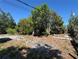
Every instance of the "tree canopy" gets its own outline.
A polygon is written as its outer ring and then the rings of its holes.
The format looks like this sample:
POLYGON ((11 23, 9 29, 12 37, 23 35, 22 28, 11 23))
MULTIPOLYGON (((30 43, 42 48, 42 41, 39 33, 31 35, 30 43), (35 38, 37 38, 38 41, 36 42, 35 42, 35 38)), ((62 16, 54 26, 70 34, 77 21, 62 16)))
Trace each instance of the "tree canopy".
POLYGON ((64 28, 62 19, 59 15, 58 16, 56 12, 50 11, 50 10, 46 4, 39 6, 35 9, 32 11, 32 16, 33 24, 34 32, 36 35, 40 34, 38 35, 45 34, 47 33, 48 34, 55 34, 64 33, 64 28))
POLYGON ((32 30, 33 26, 32 25, 32 20, 30 16, 28 19, 24 18, 26 19, 21 19, 16 27, 16 28, 20 35, 21 34, 32 34, 32 30))
POLYGON ((62 21, 62 17, 56 14, 58 13, 54 12, 51 12, 50 14, 50 18, 51 30, 51 34, 60 34, 64 33, 65 28, 64 27, 63 23, 65 22, 62 21))
MULTIPOLYGON (((64 33, 65 29, 65 26, 62 24, 64 23, 61 16, 56 13, 55 11, 51 11, 47 5, 48 4, 44 4, 40 6, 38 6, 34 9, 33 9, 31 13, 33 14, 27 18, 25 18, 21 19, 17 25, 16 24, 14 21, 14 20, 10 13, 7 13, 2 10, 0 10, 0 33, 3 33, 1 34, 6 33, 7 30, 9 32, 10 29, 12 33, 13 32, 19 32, 17 33, 23 34, 27 34, 42 35, 46 35, 50 34, 48 35, 53 34, 60 34, 64 33), (13 31, 12 30, 13 28, 13 31)), ((78 32, 77 28, 78 24, 77 22, 78 20, 77 16, 71 16, 68 27, 68 34, 69 32, 71 36, 72 34, 73 38, 76 34, 77 33, 74 34, 72 33, 77 32, 78 32)))
POLYGON ((7 13, 2 10, 0 10, 0 33, 6 33, 7 28, 15 28, 16 23, 15 23, 13 18, 10 13, 7 13))
POLYGON ((44 31, 45 33, 47 26, 47 25, 49 21, 49 9, 47 5, 46 4, 36 7, 37 8, 32 11, 32 16, 33 24, 34 32, 36 35, 40 34, 38 35, 43 34, 44 31))
POLYGON ((69 18, 68 30, 69 35, 71 36, 73 40, 72 41, 75 47, 76 51, 78 51, 78 16, 71 15, 70 20, 69 18))

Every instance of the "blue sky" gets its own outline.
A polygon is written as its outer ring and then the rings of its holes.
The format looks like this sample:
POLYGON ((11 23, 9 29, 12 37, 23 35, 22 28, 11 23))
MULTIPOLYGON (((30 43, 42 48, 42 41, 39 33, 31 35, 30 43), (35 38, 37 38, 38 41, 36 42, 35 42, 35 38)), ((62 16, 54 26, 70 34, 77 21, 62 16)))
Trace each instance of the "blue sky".
MULTIPOLYGON (((50 9, 51 9, 57 12, 57 14, 61 16, 63 18, 64 24, 65 25, 69 24, 68 23, 68 22, 71 12, 75 12, 76 16, 78 13, 78 0, 22 0, 20 1, 24 1, 24 2, 29 4, 35 7, 40 5, 44 3, 46 3, 50 9)), ((20 19, 24 18, 28 18, 31 14, 31 12, 33 9, 29 7, 22 4, 15 0, 0 0, 0 8, 6 12, 12 13, 11 14, 16 22, 17 23, 18 23, 20 19)))

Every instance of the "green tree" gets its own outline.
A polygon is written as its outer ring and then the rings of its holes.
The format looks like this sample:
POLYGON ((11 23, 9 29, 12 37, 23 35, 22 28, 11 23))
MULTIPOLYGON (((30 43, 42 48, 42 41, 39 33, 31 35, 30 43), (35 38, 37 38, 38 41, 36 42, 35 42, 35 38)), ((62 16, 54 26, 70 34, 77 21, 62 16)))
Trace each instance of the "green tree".
POLYGON ((41 35, 45 32, 46 32, 47 25, 49 22, 49 9, 47 5, 45 4, 37 7, 35 7, 37 8, 33 10, 32 13, 33 26, 34 30, 33 28, 34 31, 34 35, 41 35))
POLYGON ((50 30, 51 34, 59 34, 64 33, 65 28, 64 27, 62 19, 59 15, 56 14, 56 12, 51 12, 50 15, 50 24, 51 32, 50 30))
POLYGON ((68 32, 69 34, 72 38, 75 45, 76 51, 78 47, 77 48, 78 42, 78 16, 76 16, 72 14, 71 15, 71 16, 69 20, 68 28, 68 32))
POLYGON ((5 32, 6 34, 6 29, 9 28, 15 28, 16 23, 15 23, 13 18, 12 17, 10 13, 7 13, 0 9, 0 33, 4 34, 5 32))
POLYGON ((75 37, 77 35, 78 31, 78 17, 76 16, 71 15, 71 16, 69 20, 68 28, 68 32, 70 36, 75 37))
POLYGON ((19 23, 18 22, 17 30, 19 33, 20 34, 32 34, 32 28, 33 30, 32 22, 32 18, 30 16, 28 19, 24 18, 26 19, 21 19, 19 23))

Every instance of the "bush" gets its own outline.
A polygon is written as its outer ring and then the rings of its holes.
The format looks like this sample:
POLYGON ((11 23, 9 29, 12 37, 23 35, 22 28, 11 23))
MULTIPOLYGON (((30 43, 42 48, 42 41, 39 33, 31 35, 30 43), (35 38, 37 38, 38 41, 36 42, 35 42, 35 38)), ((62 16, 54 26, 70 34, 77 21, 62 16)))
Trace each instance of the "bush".
POLYGON ((32 28, 28 27, 23 28, 25 27, 18 27, 18 30, 17 28, 18 33, 24 35, 29 34, 27 35, 32 34, 32 30, 33 32, 32 28))
POLYGON ((9 34, 16 34, 16 32, 17 34, 16 29, 9 28, 5 31, 9 34))
POLYGON ((17 30, 19 34, 25 35, 26 34, 32 34, 33 30, 32 22, 31 17, 27 19, 21 19, 17 26, 16 27, 17 30))
POLYGON ((48 36, 49 34, 47 32, 43 32, 43 35, 48 36))

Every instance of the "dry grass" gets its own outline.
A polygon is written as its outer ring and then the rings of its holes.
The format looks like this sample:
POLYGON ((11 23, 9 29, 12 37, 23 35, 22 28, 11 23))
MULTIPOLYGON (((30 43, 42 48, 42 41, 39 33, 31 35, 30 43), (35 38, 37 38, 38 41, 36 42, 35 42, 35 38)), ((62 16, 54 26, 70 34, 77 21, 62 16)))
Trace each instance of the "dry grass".
POLYGON ((14 46, 17 47, 30 47, 30 48, 34 45, 31 44, 29 45, 25 42, 30 41, 31 41, 30 44, 31 42, 36 43, 41 42, 42 44, 42 42, 46 44, 48 44, 52 46, 54 46, 62 52, 62 57, 63 55, 64 59, 73 59, 69 54, 69 53, 73 55, 74 57, 75 55, 74 51, 75 51, 73 47, 70 42, 70 40, 58 39, 57 39, 52 36, 51 35, 46 37, 47 36, 38 37, 30 36, 26 35, 25 37, 24 35, 24 39, 18 40, 12 40, 5 43, 0 43, 0 50, 5 49, 8 47, 14 46))

